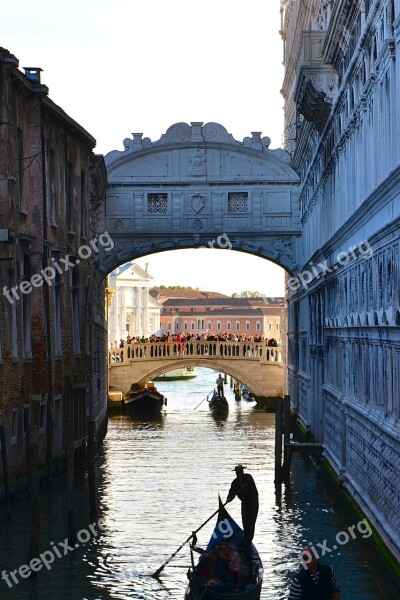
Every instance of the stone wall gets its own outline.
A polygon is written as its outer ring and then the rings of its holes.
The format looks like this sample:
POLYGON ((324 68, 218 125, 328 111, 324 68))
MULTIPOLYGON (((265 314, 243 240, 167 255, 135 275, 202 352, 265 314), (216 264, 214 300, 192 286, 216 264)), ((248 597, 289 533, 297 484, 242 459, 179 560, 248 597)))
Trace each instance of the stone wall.
POLYGON ((400 415, 399 372, 400 368, 399 193, 400 170, 399 123, 399 82, 400 6, 398 1, 364 2, 327 1, 296 2, 288 0, 283 12, 286 71, 284 86, 287 144, 302 180, 300 195, 302 237, 296 248, 298 268, 289 290, 289 355, 288 376, 293 405, 304 427, 324 443, 326 455, 346 488, 356 499, 395 556, 400 557, 400 523, 394 509, 398 502, 400 450, 398 424, 400 415), (317 56, 307 54, 311 37, 319 43, 317 56))
POLYGON ((104 300, 93 294, 92 257, 94 250, 90 244, 93 228, 90 216, 91 204, 100 199, 106 180, 105 164, 100 156, 96 161, 91 155, 96 140, 48 98, 48 89, 40 81, 40 69, 29 70, 23 73, 18 69, 18 61, 8 50, 0 49, 0 290, 0 309, 3 317, 0 321, 0 417, 4 430, 10 482, 13 489, 22 486, 26 477, 28 448, 25 424, 32 435, 38 434, 39 466, 52 474, 56 460, 64 455, 69 414, 65 402, 65 382, 76 377, 84 384, 81 391, 73 391, 71 419, 75 422, 74 437, 75 445, 85 444, 87 432, 87 418, 93 418, 100 425, 106 410, 105 382, 92 379, 92 362, 98 360, 97 373, 105 373, 105 359, 92 354, 93 339, 98 336, 96 329, 104 327, 104 300), (92 312, 94 302, 99 304, 99 318, 92 332, 92 312), (24 414, 30 418, 24 424, 24 414))

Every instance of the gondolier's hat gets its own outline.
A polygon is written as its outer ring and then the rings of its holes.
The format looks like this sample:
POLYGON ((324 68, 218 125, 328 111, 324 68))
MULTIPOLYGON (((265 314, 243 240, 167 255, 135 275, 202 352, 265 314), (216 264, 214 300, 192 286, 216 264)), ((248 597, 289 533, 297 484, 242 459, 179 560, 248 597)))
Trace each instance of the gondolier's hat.
POLYGON ((246 467, 246 466, 239 464, 235 466, 232 470, 237 472, 238 471, 244 470, 246 467))

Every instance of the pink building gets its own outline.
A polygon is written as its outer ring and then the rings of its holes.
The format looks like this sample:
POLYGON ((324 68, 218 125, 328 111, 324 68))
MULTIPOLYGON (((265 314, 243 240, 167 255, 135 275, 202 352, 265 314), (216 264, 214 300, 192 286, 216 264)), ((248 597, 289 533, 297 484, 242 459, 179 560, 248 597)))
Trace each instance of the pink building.
POLYGON ((273 338, 280 340, 281 336, 281 319, 285 309, 283 298, 268 299, 260 298, 234 298, 228 297, 178 298, 165 299, 161 313, 161 326, 167 331, 173 333, 177 332, 198 334, 206 332, 212 335, 226 334, 253 336, 261 336, 268 339, 273 338))

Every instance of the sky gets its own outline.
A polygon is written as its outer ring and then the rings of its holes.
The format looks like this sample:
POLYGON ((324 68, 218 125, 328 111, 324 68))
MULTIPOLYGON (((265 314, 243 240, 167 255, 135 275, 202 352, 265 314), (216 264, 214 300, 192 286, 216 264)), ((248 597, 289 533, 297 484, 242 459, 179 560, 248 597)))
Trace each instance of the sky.
MULTIPOLYGON (((42 67, 42 83, 49 86, 49 97, 82 126, 97 140, 96 153, 105 154, 114 149, 123 150, 123 140, 135 132, 141 132, 155 142, 173 123, 197 121, 221 123, 238 142, 255 130, 272 139, 271 148, 281 147, 283 127, 283 99, 280 92, 284 76, 282 62, 283 49, 280 34, 280 0, 250 0, 245 3, 238 0, 122 0, 40 0, 14 0, 3 7, 0 25, 1 34, 0 43, 18 58, 20 67, 42 67)), ((283 281, 282 270, 259 258, 262 264, 254 268, 255 280, 250 262, 241 274, 246 281, 243 290, 260 281, 283 281)), ((208 267, 197 271, 197 287, 211 289, 211 274, 215 269, 211 261, 208 267)), ((181 276, 192 268, 193 253, 179 264, 176 252, 173 257, 174 275, 181 276)), ((147 258, 152 271, 170 266, 171 260, 164 254, 147 258)), ((230 269, 226 261, 225 273, 230 269)))
POLYGON ((153 285, 184 285, 210 291, 216 291, 228 295, 245 291, 257 291, 269 297, 284 296, 284 270, 263 258, 230 249, 228 247, 224 249, 201 248, 192 250, 177 250, 154 254, 134 261, 145 270, 147 262, 148 273, 153 277, 153 285), (199 278, 199 274, 203 274, 203 278, 199 278))

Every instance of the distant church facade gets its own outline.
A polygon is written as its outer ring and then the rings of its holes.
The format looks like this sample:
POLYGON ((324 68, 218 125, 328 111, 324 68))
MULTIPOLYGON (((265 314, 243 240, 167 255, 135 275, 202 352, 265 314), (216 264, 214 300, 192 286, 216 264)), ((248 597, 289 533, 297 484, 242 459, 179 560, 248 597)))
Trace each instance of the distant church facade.
POLYGON ((109 276, 109 284, 108 288, 110 301, 108 312, 108 321, 109 341, 120 343, 121 339, 126 340, 127 336, 134 337, 142 337, 146 338, 160 331, 160 314, 162 306, 149 292, 152 285, 152 278, 148 272, 134 263, 130 262, 114 270, 109 276))
POLYGON ((399 477, 400 445, 398 424, 400 416, 400 218, 400 0, 363 1, 329 0, 289 0, 281 3, 285 74, 282 92, 285 100, 285 146, 292 156, 292 164, 301 177, 300 198, 301 239, 296 244, 296 276, 288 279, 289 306, 288 325, 288 374, 292 403, 304 427, 324 443, 325 455, 346 489, 361 507, 395 556, 400 559, 399 477))

